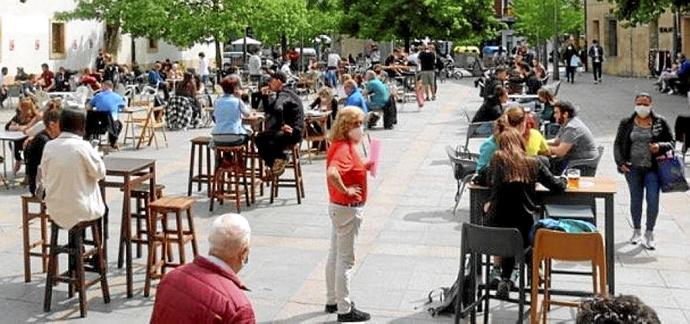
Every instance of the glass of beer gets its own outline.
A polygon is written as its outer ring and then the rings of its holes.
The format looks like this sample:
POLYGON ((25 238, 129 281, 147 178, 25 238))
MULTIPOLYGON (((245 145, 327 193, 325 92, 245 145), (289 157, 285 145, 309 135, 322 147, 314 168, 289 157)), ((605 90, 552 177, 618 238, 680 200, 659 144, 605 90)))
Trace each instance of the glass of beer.
POLYGON ((566 173, 567 179, 568 182, 567 187, 571 189, 575 189, 579 188, 579 183, 581 174, 579 169, 568 169, 566 173))

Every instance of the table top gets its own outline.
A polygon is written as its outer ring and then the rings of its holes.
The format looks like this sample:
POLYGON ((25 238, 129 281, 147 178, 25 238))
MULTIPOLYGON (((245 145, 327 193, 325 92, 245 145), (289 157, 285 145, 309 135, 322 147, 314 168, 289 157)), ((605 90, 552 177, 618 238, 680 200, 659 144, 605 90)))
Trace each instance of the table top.
POLYGON ((0 140, 8 140, 12 141, 21 140, 27 138, 27 135, 20 131, 10 131, 0 130, 0 140))
POLYGON ((510 99, 538 99, 538 95, 534 94, 512 94, 507 96, 510 99))
POLYGON ((145 159, 127 158, 107 157, 103 159, 105 164, 107 174, 110 175, 127 174, 134 173, 141 170, 155 165, 156 159, 145 159))
MULTIPOLYGON (((611 177, 580 177, 580 184, 579 188, 570 188, 566 189, 565 193, 597 194, 613 194, 617 193, 616 180, 611 177)), ((488 187, 476 185, 476 184, 471 183, 467 186, 472 190, 488 190, 488 187)), ((549 190, 540 184, 537 184, 537 191, 544 192, 549 190)))

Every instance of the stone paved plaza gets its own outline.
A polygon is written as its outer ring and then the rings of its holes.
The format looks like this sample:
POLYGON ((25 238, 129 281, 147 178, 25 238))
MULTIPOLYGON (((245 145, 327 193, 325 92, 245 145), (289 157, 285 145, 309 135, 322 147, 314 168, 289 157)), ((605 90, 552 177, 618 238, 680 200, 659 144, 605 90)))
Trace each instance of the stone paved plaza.
MULTIPOLYGON (((452 317, 432 318, 423 307, 428 292, 434 288, 451 285, 457 275, 461 224, 468 219, 469 207, 468 194, 464 195, 456 217, 451 212, 456 185, 444 150, 445 145, 456 145, 463 141, 467 122, 461 114, 461 109, 476 110, 481 102, 469 79, 455 83, 445 83, 440 86, 438 101, 428 103, 420 113, 412 103, 402 107, 397 128, 392 131, 373 130, 371 136, 382 140, 384 154, 379 176, 370 180, 371 188, 363 225, 356 246, 356 267, 352 282, 352 298, 362 310, 372 312, 372 323, 394 322, 399 323, 452 322, 452 317)), ((570 100, 581 106, 581 118, 590 126, 599 144, 606 147, 599 174, 616 178, 619 190, 615 200, 616 292, 637 295, 658 311, 663 323, 690 323, 690 213, 689 194, 663 194, 657 232, 658 251, 650 252, 626 243, 632 231, 628 214, 628 194, 624 179, 614 171, 612 147, 618 121, 632 112, 632 99, 637 90, 653 93, 655 110, 673 122, 678 114, 688 112, 688 103, 685 97, 656 94, 648 79, 605 78, 603 85, 592 85, 590 75, 583 75, 575 85, 563 84, 559 98, 570 100)), ((252 291, 248 293, 260 322, 294 323, 305 322, 335 322, 336 316, 323 313, 325 298, 324 267, 329 244, 330 220, 326 214, 327 200, 324 159, 319 157, 311 165, 304 159, 306 199, 298 206, 292 190, 281 189, 281 196, 272 206, 264 196, 254 205, 242 212, 252 225, 252 247, 249 265, 239 274, 252 291)), ((122 194, 117 190, 108 190, 108 203, 111 208, 109 279, 112 299, 111 304, 103 304, 98 286, 88 290, 89 312, 87 319, 80 320, 76 299, 67 300, 66 286, 60 285, 53 297, 53 313, 44 313, 42 309, 45 275, 35 271, 31 283, 24 283, 22 261, 20 189, 1 190, 0 197, 0 324, 58 320, 105 323, 146 323, 149 318, 155 297, 143 298, 145 258, 135 259, 134 298, 126 299, 124 269, 116 268, 117 242, 122 194)), ((157 158, 157 180, 166 186, 166 195, 183 195, 186 191, 190 137, 209 133, 209 129, 168 133, 168 148, 147 148, 140 151, 125 149, 112 156, 157 158)), ((231 204, 216 207, 213 213, 208 213, 208 198, 196 192, 195 218, 201 250, 205 255, 207 227, 213 216, 236 211, 231 204)), ((492 323, 511 323, 516 316, 516 306, 492 301, 492 323)), ((591 289, 589 278, 556 277, 553 286, 591 289)), ((576 311, 566 308, 553 308, 551 322, 572 322, 576 311)), ((3 122, 11 117, 5 109, 0 116, 3 122)), ((39 270, 39 263, 34 260, 33 268, 39 270)))

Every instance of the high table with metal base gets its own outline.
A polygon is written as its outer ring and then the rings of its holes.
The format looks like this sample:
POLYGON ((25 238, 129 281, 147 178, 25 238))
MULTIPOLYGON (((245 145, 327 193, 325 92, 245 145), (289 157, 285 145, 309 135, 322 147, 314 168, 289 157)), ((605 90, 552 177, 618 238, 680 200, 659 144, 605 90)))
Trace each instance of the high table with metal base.
MULTIPOLYGON (((140 159, 124 158, 106 157, 104 161, 106 168, 106 175, 114 177, 123 177, 123 183, 106 181, 101 183, 101 188, 105 201, 105 188, 107 187, 123 189, 123 204, 122 217, 121 236, 120 243, 124 243, 124 247, 126 271, 127 298, 131 298, 133 294, 132 253, 131 207, 130 205, 131 191, 139 186, 146 181, 149 180, 149 199, 156 200, 155 190, 156 180, 155 174, 156 172, 155 167, 156 161, 151 159, 140 159)), ((124 250, 120 248, 118 258, 118 268, 122 268, 123 262, 122 254, 124 250)), ((108 233, 108 225, 107 214, 104 220, 104 233, 108 233)))
MULTIPOLYGON (((7 176, 7 162, 8 162, 6 146, 6 142, 14 142, 23 140, 28 137, 23 132, 17 131, 8 131, 0 130, 0 141, 2 141, 2 148, 4 161, 3 162, 3 175, 2 180, 5 181, 5 185, 7 186, 6 178, 7 176)), ((11 154, 12 158, 12 161, 16 163, 14 160, 14 154, 11 154)))
MULTIPOLYGON (((607 270, 608 291, 611 296, 615 295, 615 261, 614 238, 614 196, 617 192, 615 179, 608 177, 582 177, 580 180, 580 187, 575 189, 568 188, 565 192, 556 194, 550 192, 542 186, 538 185, 537 191, 541 204, 571 204, 575 201, 593 201, 596 199, 603 199, 605 204, 605 249, 607 265, 607 270)), ((470 223, 483 225, 483 205, 488 201, 490 194, 489 188, 480 186, 471 183, 468 187, 470 191, 470 223)), ((587 295, 580 292, 570 291, 562 291, 552 290, 551 294, 579 296, 587 295)))

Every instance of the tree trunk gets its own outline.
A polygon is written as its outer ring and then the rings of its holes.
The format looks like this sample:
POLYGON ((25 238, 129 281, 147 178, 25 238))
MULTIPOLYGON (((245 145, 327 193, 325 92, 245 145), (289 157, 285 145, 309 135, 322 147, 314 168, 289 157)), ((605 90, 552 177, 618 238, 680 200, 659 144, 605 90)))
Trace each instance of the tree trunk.
POLYGON ((117 59, 119 46, 120 24, 106 24, 104 34, 104 42, 103 46, 106 52, 112 55, 114 61, 117 62, 117 59))
POLYGON ((672 44, 673 48, 673 52, 674 58, 676 54, 680 52, 681 44, 680 46, 679 37, 679 32, 680 26, 678 22, 679 15, 678 8, 679 7, 675 7, 673 11, 673 40, 672 44))
POLYGON ((285 33, 282 33, 281 36, 281 58, 285 59, 285 55, 287 51, 287 37, 285 33))
POLYGON ((215 50, 216 54, 215 57, 217 73, 216 74, 216 79, 218 85, 220 83, 221 73, 219 73, 219 72, 222 67, 222 52, 220 42, 215 38, 214 37, 215 50))

